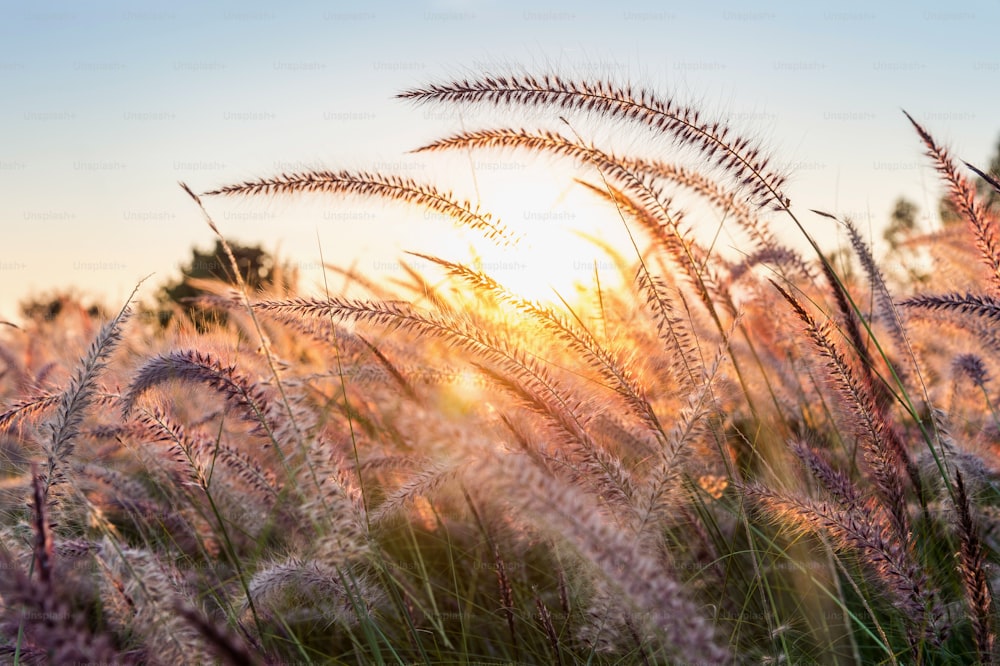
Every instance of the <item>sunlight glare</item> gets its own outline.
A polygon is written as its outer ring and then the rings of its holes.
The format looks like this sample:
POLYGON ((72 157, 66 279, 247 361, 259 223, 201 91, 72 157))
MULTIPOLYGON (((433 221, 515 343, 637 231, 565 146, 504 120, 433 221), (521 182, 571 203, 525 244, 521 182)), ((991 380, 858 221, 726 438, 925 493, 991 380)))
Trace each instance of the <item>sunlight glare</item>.
POLYGON ((572 303, 577 293, 595 289, 595 268, 602 286, 621 284, 621 278, 614 260, 600 247, 583 236, 589 236, 608 243, 629 262, 635 261, 634 252, 627 244, 623 226, 617 212, 608 204, 597 200, 593 194, 572 182, 553 200, 551 184, 521 173, 519 178, 491 178, 487 185, 480 181, 484 193, 482 206, 518 236, 517 244, 510 247, 500 247, 486 240, 468 235, 462 238, 444 234, 436 235, 428 253, 479 269, 519 296, 534 301, 558 304, 561 297, 572 303))

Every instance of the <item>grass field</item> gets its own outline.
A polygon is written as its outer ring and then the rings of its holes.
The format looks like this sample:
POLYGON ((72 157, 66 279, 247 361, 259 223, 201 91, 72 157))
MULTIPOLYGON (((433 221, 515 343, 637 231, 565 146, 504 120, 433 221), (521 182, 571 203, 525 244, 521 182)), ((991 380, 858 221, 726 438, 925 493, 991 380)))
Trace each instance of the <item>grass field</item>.
MULTIPOLYGON (((3 330, 0 338, 2 465, 0 652, 11 663, 445 664, 988 663, 996 658, 994 583, 1000 520, 996 374, 1000 340, 1000 244, 996 211, 980 194, 998 183, 952 157, 916 119, 909 119, 964 223, 907 238, 899 252, 931 267, 925 281, 884 274, 853 222, 790 200, 766 150, 717 119, 637 88, 548 77, 508 76, 448 82, 400 94, 415 104, 498 107, 511 125, 465 131, 424 146, 422 152, 509 151, 590 165, 583 184, 605 208, 609 227, 628 229, 631 250, 604 249, 626 287, 611 289, 592 279, 570 301, 540 304, 507 289, 473 262, 422 254, 401 259, 426 266, 388 284, 344 268, 333 292, 307 293, 280 279, 268 291, 252 291, 240 280, 200 285, 206 318, 197 326, 179 312, 166 327, 136 300, 104 319, 77 307, 3 330), (592 143, 575 128, 594 126, 645 132, 629 149, 592 143), (850 241, 849 256, 816 245, 809 227, 838 225, 850 241), (727 254, 698 235, 721 218, 746 251, 727 254), (523 130, 518 118, 548 112, 551 124, 523 130)), ((501 246, 519 243, 504 223, 435 183, 347 170, 283 173, 190 195, 212 226, 211 207, 219 197, 346 197, 360 206, 395 202, 435 212, 501 246)))

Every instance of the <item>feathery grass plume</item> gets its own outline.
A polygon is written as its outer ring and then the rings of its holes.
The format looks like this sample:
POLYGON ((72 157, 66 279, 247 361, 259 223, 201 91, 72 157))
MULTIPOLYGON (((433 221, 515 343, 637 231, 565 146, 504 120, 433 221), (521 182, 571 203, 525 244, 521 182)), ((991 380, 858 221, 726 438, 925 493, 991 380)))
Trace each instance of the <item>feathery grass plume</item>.
POLYGON ((74 466, 74 472, 80 479, 93 482, 111 490, 114 502, 126 512, 132 514, 139 514, 154 515, 162 512, 166 514, 166 510, 157 507, 158 501, 153 498, 143 484, 132 478, 126 473, 103 465, 93 464, 79 464, 74 466))
POLYGON ((590 331, 580 326, 575 326, 562 315, 550 308, 519 296, 508 290, 488 275, 465 266, 429 255, 414 253, 414 255, 445 268, 449 274, 463 280, 472 287, 493 294, 500 302, 508 304, 534 320, 546 331, 578 353, 608 381, 634 414, 653 432, 665 437, 663 429, 645 394, 643 387, 638 383, 632 371, 615 355, 599 343, 590 331))
MULTIPOLYGON (((991 382, 991 376, 982 357, 973 353, 964 353, 953 357, 950 368, 952 377, 950 406, 948 410, 953 419, 961 420, 960 414, 963 409, 984 405, 992 414, 994 423, 998 422, 998 416, 990 398, 990 388, 986 385, 991 382), (968 391, 970 382, 975 391, 968 391)), ((973 418, 971 413, 967 418, 973 418)))
POLYGON ((170 517, 164 526, 174 526, 178 520, 183 528, 173 527, 177 535, 191 535, 193 542, 185 550, 190 553, 219 555, 221 543, 235 538, 218 532, 225 529, 218 522, 228 516, 239 526, 240 536, 255 539, 263 526, 260 518, 281 509, 279 498, 284 488, 267 468, 250 456, 225 444, 216 436, 206 434, 197 426, 187 429, 157 407, 148 410, 139 410, 134 419, 145 427, 146 439, 142 452, 152 444, 166 444, 167 451, 155 451, 153 459, 146 462, 146 467, 161 480, 158 487, 175 505, 181 507, 180 515, 170 517))
POLYGON ((412 471, 430 466, 431 461, 429 458, 413 455, 384 455, 369 457, 361 462, 361 469, 367 471, 395 471, 399 470, 412 471))
POLYGON ((868 280, 874 295, 877 317, 887 325, 891 339, 895 343, 897 352, 909 361, 909 369, 895 364, 893 368, 903 387, 911 395, 915 394, 913 382, 919 380, 922 375, 917 358, 905 331, 905 322, 894 303, 886 285, 884 278, 873 257, 870 249, 861 236, 853 220, 846 218, 842 221, 847 229, 851 245, 859 259, 863 268, 868 276, 868 280))
POLYGON ((443 486, 458 477, 466 463, 453 463, 437 462, 432 464, 427 468, 413 475, 400 487, 393 492, 377 507, 370 513, 370 519, 373 524, 378 525, 397 517, 399 512, 418 498, 428 497, 443 486))
POLYGON ((497 460, 485 456, 467 469, 465 486, 482 494, 482 501, 505 502, 519 515, 531 516, 543 528, 548 528, 579 550, 641 613, 640 627, 662 635, 669 646, 664 653, 679 661, 703 663, 729 663, 733 655, 718 643, 714 627, 704 619, 693 601, 689 600, 681 585, 669 575, 658 560, 643 553, 628 534, 613 524, 590 498, 571 485, 560 482, 542 471, 527 456, 509 455, 497 460))
POLYGON ((845 475, 833 469, 818 451, 814 450, 801 440, 796 440, 791 445, 792 451, 806 466, 823 487, 838 503, 842 508, 850 510, 862 505, 862 497, 854 483, 845 475))
POLYGON ((288 417, 278 421, 279 429, 269 430, 268 434, 275 445, 279 455, 287 466, 284 453, 278 444, 280 435, 289 435, 295 444, 302 445, 303 435, 295 419, 296 414, 288 401, 281 383, 278 364, 271 351, 270 341, 262 328, 250 303, 249 289, 241 274, 239 264, 229 243, 220 231, 198 195, 182 182, 181 187, 191 198, 202 212, 205 221, 216 236, 227 257, 248 314, 261 345, 258 350, 262 351, 288 417))
POLYGON ((118 651, 111 636, 104 633, 94 633, 86 625, 81 614, 70 606, 67 588, 76 585, 76 581, 55 577, 55 549, 47 513, 44 480, 33 466, 32 474, 34 543, 32 566, 38 573, 38 580, 34 581, 22 572, 20 565, 14 561, 6 545, 0 549, 0 591, 3 601, 0 611, 0 654, 11 658, 11 663, 80 663, 93 661, 128 664, 135 663, 131 657, 118 651))
POLYGON ((615 193, 613 202, 623 210, 635 212, 633 216, 685 271, 696 288, 709 311, 714 313, 717 299, 724 304, 729 300, 723 291, 722 298, 714 298, 721 290, 722 281, 715 273, 709 261, 709 253, 700 247, 681 227, 682 213, 673 209, 672 204, 644 167, 644 162, 624 160, 595 147, 570 140, 558 134, 544 131, 533 133, 522 130, 487 130, 461 134, 429 144, 417 151, 434 151, 446 149, 514 147, 523 147, 537 151, 546 151, 592 164, 600 171, 603 179, 612 181, 623 189, 619 192, 607 182, 605 188, 590 187, 606 197, 608 192, 615 193))
POLYGON ((923 284, 933 284, 948 285, 951 291, 981 291, 983 282, 983 273, 981 269, 980 253, 973 243, 969 242, 967 225, 955 224, 943 229, 911 237, 898 244, 898 250, 906 253, 916 261, 927 261, 934 278, 932 282, 929 274, 921 274, 919 268, 915 269, 914 282, 916 282, 914 292, 923 291, 923 284))
POLYGON ((260 196, 292 195, 302 193, 321 193, 351 195, 380 198, 421 206, 451 218, 459 225, 479 231, 487 238, 501 245, 513 245, 517 240, 506 227, 486 213, 482 213, 469 202, 456 199, 449 193, 443 192, 431 185, 421 184, 409 178, 375 173, 325 170, 281 174, 277 176, 225 186, 204 193, 204 196, 260 196))
POLYGON ((967 603, 971 616, 978 655, 980 663, 993 663, 995 659, 996 636, 992 594, 986 575, 987 554, 972 516, 970 502, 961 472, 956 469, 955 476, 956 499, 955 506, 958 516, 958 531, 961 542, 961 548, 957 558, 967 603))
POLYGON ((703 385, 697 390, 688 395, 686 403, 678 412, 664 444, 655 454, 655 462, 636 501, 638 517, 636 532, 639 540, 648 543, 659 536, 657 528, 661 527, 664 519, 682 491, 681 484, 677 482, 685 472, 685 459, 698 439, 702 437, 708 425, 706 421, 708 416, 717 412, 718 408, 714 401, 715 383, 728 346, 725 342, 717 353, 713 362, 706 370, 706 376, 703 385))
POLYGON ((518 399, 526 407, 542 417, 554 430, 558 442, 564 445, 574 461, 566 463, 579 480, 593 486, 607 502, 623 512, 627 520, 634 518, 634 499, 636 495, 636 485, 628 469, 617 456, 599 446, 586 429, 588 419, 593 417, 580 405, 555 404, 531 385, 503 375, 483 366, 476 367, 498 386, 518 399))
MULTIPOLYGON (((632 87, 543 77, 489 77, 402 93, 419 102, 515 106, 552 113, 547 128, 464 130, 420 150, 514 150, 583 164, 580 184, 612 208, 610 221, 633 241, 625 254, 592 237, 625 286, 609 290, 595 261, 591 287, 579 286, 579 303, 547 306, 519 296, 485 273, 479 260, 451 261, 424 255, 378 285, 352 268, 334 271, 325 299, 309 299, 292 284, 261 295, 221 282, 200 282, 199 304, 229 313, 228 325, 195 332, 177 320, 160 331, 152 318, 123 328, 134 363, 97 351, 68 363, 74 339, 114 341, 75 303, 59 301, 67 313, 0 342, 0 657, 24 663, 222 660, 437 663, 453 658, 539 662, 713 663, 742 660, 948 663, 996 653, 992 562, 1000 524, 992 459, 1000 421, 992 376, 1000 348, 1000 245, 994 211, 986 208, 930 138, 923 136, 972 227, 907 240, 915 258, 951 262, 952 275, 935 275, 950 293, 916 296, 895 304, 869 246, 853 223, 843 222, 863 269, 859 283, 841 275, 788 207, 780 175, 754 145, 688 108, 632 87), (648 141, 626 147, 579 136, 569 120, 582 118, 640 130, 648 141), (780 240, 766 207, 786 213, 818 254, 823 274, 780 240), (54 447, 36 433, 47 422, 70 431, 53 477, 25 472, 32 458, 43 466, 54 447), (795 465, 812 494, 800 496, 781 487, 795 465), (725 228, 748 249, 734 258, 719 250, 725 228), (75 422, 63 413, 72 396, 89 392, 75 422), (45 484, 60 474, 70 479, 44 501, 45 484), (872 321, 853 296, 859 287, 875 308, 872 321), (664 149, 700 163, 671 163, 664 149), (705 223, 717 232, 710 242, 696 232, 705 223), (994 271, 983 291, 981 259, 994 271), (953 345, 939 329, 966 337, 953 345)), ((492 216, 440 188, 397 176, 317 169, 217 188, 213 196, 334 196, 430 209, 503 244, 514 236, 492 216)))
MULTIPOLYGON (((80 465, 75 468, 76 478, 83 482, 91 481, 95 486, 93 490, 85 488, 89 500, 116 526, 126 531, 137 530, 150 540, 162 535, 179 551, 195 556, 216 552, 217 548, 211 541, 209 526, 188 503, 189 499, 184 492, 171 488, 166 491, 167 498, 154 497, 146 487, 124 473, 99 465, 80 465)), ((174 477, 166 483, 184 482, 183 478, 174 477)), ((161 484, 156 490, 163 489, 161 484)))
MULTIPOLYGON (((190 484, 203 488, 207 486, 208 480, 198 461, 196 447, 183 426, 175 421, 159 407, 154 407, 150 410, 140 410, 134 419, 145 427, 151 443, 166 443, 170 449, 170 455, 166 459, 181 472, 183 481, 179 485, 186 486, 190 484)), ((162 469, 162 465, 153 465, 156 470, 162 469)), ((177 478, 172 473, 169 478, 177 478)))
POLYGON ((429 306, 439 309, 444 309, 448 308, 448 302, 437 286, 432 284, 418 271, 406 261, 399 261, 399 266, 409 279, 408 281, 391 277, 389 281, 402 287, 413 294, 416 298, 416 302, 426 301, 429 306))
MULTIPOLYGON (((938 408, 933 408, 930 415, 939 443, 936 453, 928 450, 921 455, 918 464, 924 477, 932 481, 929 490, 933 491, 931 498, 944 503, 943 512, 949 522, 953 522, 952 511, 949 507, 954 506, 957 500, 953 482, 954 474, 961 472, 967 495, 976 502, 993 493, 995 475, 986 464, 983 458, 959 445, 951 434, 952 424, 955 420, 955 415, 938 408)), ((976 507, 981 510, 986 507, 981 505, 976 507)), ((940 503, 937 508, 942 511, 940 503)))
MULTIPOLYGON (((867 341, 862 333, 861 314, 842 279, 836 272, 830 261, 823 258, 821 262, 821 270, 833 292, 835 302, 841 317, 841 329, 859 357, 860 362, 857 367, 866 383, 871 389, 876 405, 884 409, 891 403, 893 396, 886 384, 877 377, 874 369, 875 365, 870 349, 870 342, 876 342, 866 324, 865 328, 869 333, 867 341)), ((812 212, 838 222, 836 216, 814 209, 812 212)))
POLYGON ((20 569, 18 564, 9 559, 5 550, 0 549, 0 565, 5 570, 0 579, 0 593, 4 597, 0 611, 0 632, 3 636, 0 646, 0 655, 12 664, 71 664, 96 663, 128 665, 142 663, 135 653, 119 651, 113 636, 108 633, 94 631, 86 625, 84 616, 64 601, 52 586, 30 580, 20 569))
POLYGON ((176 608, 177 613, 199 632, 209 647, 213 649, 218 657, 231 666, 256 666, 263 663, 255 654, 250 651, 241 638, 223 626, 211 621, 195 608, 183 603, 179 603, 176 608))
MULTIPOLYGON (((919 305, 909 313, 911 318, 915 321, 925 322, 942 331, 947 331, 949 335, 942 335, 935 342, 934 351, 941 351, 941 344, 948 340, 964 338, 984 352, 988 358, 1000 353, 1000 330, 995 325, 991 324, 989 318, 972 315, 951 310, 937 307, 926 308, 919 305)), ((927 297, 914 297, 921 300, 927 297)))
MULTIPOLYGON (((163 442, 171 445, 171 455, 168 460, 177 468, 189 468, 197 485, 203 485, 211 474, 206 474, 204 462, 209 460, 208 467, 218 466, 217 471, 225 469, 231 472, 227 479, 238 478, 257 499, 268 506, 272 506, 282 489, 282 483, 262 461, 252 454, 218 440, 197 436, 197 427, 192 429, 196 434, 189 438, 181 425, 175 422, 157 406, 149 411, 140 411, 134 421, 136 427, 140 428, 143 434, 157 442, 163 442)), ((216 415, 209 415, 208 420, 214 419, 216 415)))
MULTIPOLYGON (((764 509, 772 519, 788 525, 800 533, 819 532, 830 535, 837 550, 856 553, 864 566, 874 574, 874 578, 900 613, 914 635, 938 642, 936 618, 939 613, 935 590, 918 564, 913 561, 912 555, 895 532, 882 507, 869 502, 857 503, 849 508, 834 507, 829 504, 780 493, 758 484, 746 484, 742 489, 744 495, 756 506, 764 509)), ((910 641, 915 654, 919 654, 919 643, 910 641)))
POLYGON ((352 358, 368 345, 355 332, 350 331, 327 318, 317 317, 304 318, 297 313, 278 310, 265 310, 258 313, 276 322, 319 343, 332 352, 339 354, 344 358, 352 358))
MULTIPOLYGON (((637 611, 629 605, 621 603, 621 594, 609 581, 597 579, 591 582, 591 588, 580 606, 581 621, 576 628, 574 640, 588 647, 591 659, 596 655, 617 657, 619 662, 631 663, 635 661, 636 646, 642 648, 642 641, 636 637, 634 616, 637 611)), ((648 657, 643 650, 643 655, 648 665, 648 657)))
POLYGON ((797 274, 811 281, 815 279, 814 272, 810 265, 806 263, 799 253, 789 248, 778 246, 772 248, 765 248, 749 254, 729 270, 727 286, 737 282, 749 273, 754 267, 762 265, 770 265, 776 267, 779 274, 784 276, 786 280, 791 281, 792 275, 797 274), (793 273, 787 273, 786 268, 791 269, 793 273))
POLYGON ((559 638, 554 625, 551 613, 542 599, 535 595, 536 619, 549 642, 552 651, 552 655, 554 662, 558 666, 563 666, 562 651, 560 644, 559 638))
POLYGON ((788 263, 794 265, 805 278, 813 280, 813 271, 797 251, 780 244, 768 225, 746 203, 737 192, 724 187, 716 181, 690 168, 657 160, 650 160, 642 158, 625 158, 626 164, 638 171, 645 172, 673 183, 696 193, 722 213, 727 219, 731 217, 747 234, 760 251, 786 256, 788 263))
POLYGON ((302 499, 299 509, 315 528, 316 536, 313 545, 314 557, 327 565, 340 568, 351 562, 356 562, 371 552, 367 527, 368 518, 359 492, 353 485, 351 476, 346 473, 343 461, 326 438, 317 437, 308 441, 308 461, 296 470, 302 499))
MULTIPOLYGON (((292 557, 280 562, 262 566, 249 582, 250 595, 263 621, 275 624, 279 627, 314 626, 325 629, 335 625, 348 629, 366 618, 384 603, 384 592, 361 571, 341 571, 315 561, 305 561, 292 557)), ((243 614, 249 613, 249 607, 244 604, 243 614)))
MULTIPOLYGON (((45 414, 62 402, 64 395, 60 393, 45 393, 32 397, 26 398, 12 402, 7 410, 0 415, 0 432, 11 432, 17 426, 19 435, 21 435, 22 421, 36 422, 45 414)), ((120 398, 117 394, 100 391, 96 391, 93 395, 91 403, 106 407, 113 407, 117 405, 120 398)), ((97 431, 92 432, 78 432, 78 435, 83 434, 101 436, 97 431)))
POLYGON ((541 364, 503 339, 470 323, 467 319, 453 313, 423 312, 405 303, 393 302, 386 303, 333 298, 324 300, 298 298, 282 301, 260 301, 253 306, 264 312, 281 312, 309 317, 330 317, 371 323, 391 329, 395 328, 440 338, 497 368, 488 375, 513 393, 559 428, 592 465, 591 469, 600 471, 602 479, 610 482, 609 490, 631 496, 628 480, 622 476, 623 468, 597 447, 586 430, 586 424, 594 415, 581 409, 573 391, 554 380, 541 364))
POLYGON ((24 420, 33 420, 46 411, 60 403, 63 399, 63 395, 54 393, 43 393, 36 396, 19 399, 8 406, 7 410, 0 414, 0 432, 8 432, 17 424, 24 420))
POLYGON ((1000 295, 1000 231, 997 219, 977 197, 974 186, 959 172, 948 151, 937 143, 926 129, 906 112, 902 111, 919 135, 927 150, 927 154, 934 162, 935 168, 949 188, 948 195, 949 199, 968 222, 981 258, 988 268, 992 293, 1000 295))
POLYGON ((33 464, 32 469, 32 481, 35 537, 34 556, 33 563, 38 572, 39 582, 44 586, 52 585, 52 577, 54 550, 51 531, 47 516, 46 501, 43 482, 33 464))
MULTIPOLYGON (((579 179, 574 180, 600 198, 610 203, 619 213, 639 222, 660 249, 683 270, 692 286, 698 289, 700 297, 710 311, 716 306, 714 296, 721 294, 719 280, 709 259, 709 254, 684 233, 679 226, 680 212, 671 210, 668 202, 662 199, 662 192, 651 193, 647 190, 639 190, 652 199, 653 210, 611 183, 598 185, 579 179)), ((727 300, 720 299, 725 306, 727 300)))
POLYGON ((607 442, 603 447, 613 451, 621 451, 622 458, 641 460, 658 450, 660 446, 660 439, 646 428, 634 427, 631 422, 612 413, 603 413, 590 424, 588 428, 595 440, 599 442, 607 442))
POLYGON ((412 400, 418 401, 419 397, 410 382, 378 347, 364 337, 359 335, 358 338, 371 352, 375 357, 381 366, 385 369, 407 397, 412 400))
MULTIPOLYGON (((690 259, 707 269, 705 253, 681 229, 682 212, 669 209, 669 201, 649 177, 666 180, 696 193, 738 224, 761 250, 781 255, 807 277, 811 278, 812 271, 796 251, 780 245, 771 231, 736 193, 725 188, 715 181, 691 169, 679 165, 637 157, 625 157, 602 151, 593 145, 571 140, 557 133, 544 130, 530 131, 523 129, 490 129, 458 134, 437 140, 412 152, 431 152, 453 149, 482 148, 492 149, 523 148, 536 152, 546 152, 593 164, 604 176, 617 182, 624 190, 619 193, 624 200, 626 192, 635 195, 662 225, 666 225, 686 247, 690 259)), ((579 183, 603 196, 608 197, 608 188, 595 186, 577 179, 579 183)), ((631 206, 634 216, 640 208, 631 206)))
POLYGON ((514 609, 515 605, 513 591, 507 573, 506 565, 501 555, 498 547, 494 544, 493 553, 501 604, 501 610, 504 614, 514 651, 514 657, 519 661, 519 654, 518 635, 516 629, 514 609))
MULTIPOLYGON (((738 313, 729 289, 730 281, 717 271, 710 251, 704 250, 678 233, 670 233, 647 211, 623 194, 608 186, 606 196, 610 198, 621 214, 631 212, 659 246, 665 249, 667 257, 680 266, 711 319, 720 335, 724 333, 726 326, 722 312, 730 318, 735 318, 738 313)), ((649 284, 656 282, 657 276, 650 271, 649 263, 640 257, 638 279, 649 284)), ((657 292, 654 290, 647 294, 647 304, 664 310, 666 306, 658 300, 657 292)), ((661 273, 674 272, 660 264, 661 273)))
POLYGON ((640 273, 638 277, 638 290, 653 313, 659 339, 663 341, 671 351, 671 375, 684 392, 690 393, 695 391, 701 386, 705 369, 705 363, 702 357, 703 336, 693 327, 693 318, 682 293, 673 289, 661 278, 640 273), (681 313, 676 301, 679 301, 687 316, 681 313))
POLYGON ((252 455, 240 449, 221 442, 216 442, 211 445, 211 453, 217 457, 217 462, 228 468, 252 490, 270 504, 277 500, 283 489, 283 484, 272 470, 268 468, 252 455))
POLYGON ((377 283, 357 271, 354 264, 349 268, 345 268, 334 264, 324 263, 322 268, 344 277, 344 283, 342 287, 338 292, 347 294, 352 284, 356 284, 369 293, 372 297, 383 300, 391 300, 396 297, 383 285, 377 283))
POLYGON ((226 366, 210 352, 195 350, 179 350, 162 354, 146 362, 135 375, 122 401, 122 413, 128 418, 138 399, 150 388, 169 381, 180 381, 202 383, 218 392, 230 403, 241 411, 243 419, 254 424, 257 433, 273 440, 279 424, 269 396, 259 383, 254 382, 239 372, 234 364, 226 366))
POLYGON ((142 642, 146 662, 151 664, 208 663, 212 654, 198 630, 176 612, 176 605, 192 603, 180 572, 172 565, 165 562, 154 552, 148 549, 128 547, 106 538, 100 546, 97 556, 103 571, 102 583, 104 600, 109 609, 117 609, 110 616, 121 632, 129 633, 142 642))
POLYGON ((58 368, 59 364, 54 361, 50 361, 41 367, 35 374, 32 381, 34 388, 38 389, 44 386, 48 382, 49 376, 55 372, 58 368))
POLYGON ((952 367, 967 377, 978 387, 985 391, 985 385, 990 379, 989 375, 982 358, 974 354, 967 353, 956 356, 952 362, 952 367))
POLYGON ((518 419, 507 413, 499 412, 499 420, 514 439, 513 443, 508 443, 507 449, 520 451, 531 458, 534 462, 549 473, 555 474, 550 463, 553 454, 538 436, 538 432, 533 428, 534 424, 525 419, 518 419))
POLYGON ((122 339, 122 327, 131 315, 130 303, 135 294, 135 289, 115 318, 105 324, 96 337, 75 372, 67 389, 62 393, 56 415, 51 424, 51 439, 46 448, 47 462, 43 497, 47 498, 51 488, 64 481, 65 466, 75 447, 75 442, 86 412, 98 393, 97 380, 107 365, 113 352, 122 339))
POLYGON ((464 133, 436 141, 413 152, 430 152, 476 148, 525 148, 537 152, 543 151, 591 164, 599 170, 604 177, 618 183, 624 193, 632 195, 657 222, 657 226, 669 227, 669 234, 683 241, 685 236, 679 228, 683 213, 672 209, 670 201, 654 183, 646 172, 632 168, 633 164, 594 146, 571 140, 557 133, 545 131, 531 132, 521 129, 503 129, 464 133))
POLYGON ((213 279, 202 279, 186 277, 184 282, 202 293, 198 295, 182 299, 184 304, 198 305, 206 309, 218 308, 233 312, 244 305, 242 293, 229 282, 213 279))
POLYGON ((971 322, 978 320, 992 328, 1000 325, 1000 297, 994 297, 987 294, 967 294, 917 295, 904 300, 899 304, 904 307, 930 311, 951 318, 961 325, 971 325, 971 322))
POLYGON ((893 425, 876 400, 872 385, 865 373, 859 378, 832 338, 829 323, 819 324, 802 306, 795 297, 778 285, 771 282, 791 306, 805 326, 806 333, 822 356, 845 404, 845 410, 853 433, 862 444, 865 460, 874 477, 879 494, 901 541, 906 542, 910 537, 910 524, 903 486, 899 475, 900 469, 905 470, 918 493, 921 489, 917 470, 893 425))
POLYGON ((747 188, 751 197, 761 205, 772 205, 787 208, 790 202, 781 191, 785 178, 771 168, 762 150, 747 139, 737 136, 721 122, 705 120, 698 111, 669 100, 663 100, 648 90, 635 90, 630 86, 618 86, 607 81, 585 82, 568 81, 558 76, 509 75, 487 76, 474 80, 465 80, 444 84, 435 84, 402 92, 397 97, 421 103, 431 102, 528 106, 586 112, 608 120, 625 120, 645 126, 670 137, 680 145, 694 149, 707 161, 719 167, 734 181, 747 188))

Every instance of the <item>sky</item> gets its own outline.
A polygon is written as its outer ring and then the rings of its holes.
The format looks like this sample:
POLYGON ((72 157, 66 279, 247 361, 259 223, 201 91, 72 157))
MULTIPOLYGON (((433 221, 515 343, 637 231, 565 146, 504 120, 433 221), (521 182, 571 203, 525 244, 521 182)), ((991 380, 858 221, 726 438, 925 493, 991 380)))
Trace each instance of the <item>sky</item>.
MULTIPOLYGON (((207 250, 215 240, 200 211, 178 186, 180 180, 200 192, 229 183, 314 167, 392 172, 453 191, 527 230, 533 241, 495 264, 499 278, 529 288, 592 270, 596 249, 572 234, 573 228, 606 239, 621 238, 621 220, 573 185, 579 167, 518 153, 441 156, 408 152, 437 138, 488 123, 533 128, 531 114, 417 106, 393 98, 397 92, 420 85, 486 73, 531 72, 631 83, 697 108, 765 144, 774 163, 789 173, 792 204, 823 244, 837 243, 836 223, 807 213, 814 208, 853 218, 877 240, 899 195, 920 205, 923 225, 933 226, 940 185, 901 109, 906 109, 961 159, 985 166, 1000 135, 1000 51, 996 47, 1000 3, 604 2, 533 3, 504 0, 450 0, 354 3, 278 3, 246 1, 236 3, 0 2, 0 319, 16 320, 19 300, 69 287, 119 307, 144 276, 140 297, 148 299, 190 259, 193 245, 207 250)), ((309 196, 293 199, 206 200, 207 209, 227 238, 273 251, 296 267, 308 289, 322 285, 324 261, 391 278, 405 249, 462 259, 476 242, 436 215, 378 201, 309 196)), ((671 161, 672 144, 614 126, 595 124, 586 138, 671 161)))

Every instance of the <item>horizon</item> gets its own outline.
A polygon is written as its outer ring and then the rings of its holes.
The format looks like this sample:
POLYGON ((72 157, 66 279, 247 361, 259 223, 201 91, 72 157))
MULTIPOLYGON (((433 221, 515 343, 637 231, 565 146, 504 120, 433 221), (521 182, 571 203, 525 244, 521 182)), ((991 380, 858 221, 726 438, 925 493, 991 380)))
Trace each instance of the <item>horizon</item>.
MULTIPOLYGON (((906 109, 959 158, 984 167, 995 147, 1000 125, 986 110, 999 107, 1000 89, 986 84, 1000 72, 1000 58, 969 46, 988 42, 1000 8, 976 2, 951 11, 927 4, 895 8, 848 4, 834 11, 779 2, 752 11, 733 2, 712 8, 640 2, 624 8, 583 5, 560 8, 486 2, 423 2, 409 7, 388 3, 360 11, 341 11, 310 2, 278 13, 261 3, 137 10, 122 2, 91 11, 68 3, 7 11, 0 63, 9 90, 0 160, 0 215, 7 233, 0 255, 0 319, 15 319, 19 300, 72 287, 111 306, 122 303, 140 278, 153 273, 138 295, 146 301, 160 285, 177 278, 193 247, 213 247, 215 237, 177 182, 186 181, 197 191, 310 166, 392 172, 436 185, 535 229, 535 246, 497 278, 532 283, 547 270, 571 274, 587 262, 587 244, 567 245, 567 225, 610 236, 621 231, 607 208, 584 204, 570 165, 508 153, 483 152, 459 159, 406 152, 477 123, 480 111, 413 106, 392 97, 404 89, 490 72, 558 73, 570 78, 609 79, 644 87, 730 123, 737 134, 757 138, 791 177, 789 189, 795 210, 819 209, 854 219, 877 243, 897 197, 916 202, 925 228, 935 223, 940 186, 918 138, 899 109, 906 109), (562 219, 567 210, 587 210, 586 219, 562 219), (550 248, 565 250, 556 262, 550 248)), ((392 273, 406 249, 462 260, 471 243, 420 210, 353 198, 206 200, 206 207, 229 240, 266 249, 300 266, 307 286, 322 284, 322 259, 377 277, 392 273)), ((835 226, 809 215, 810 229, 831 250, 839 241, 835 226)), ((500 116, 512 125, 536 128, 520 109, 500 116)))

